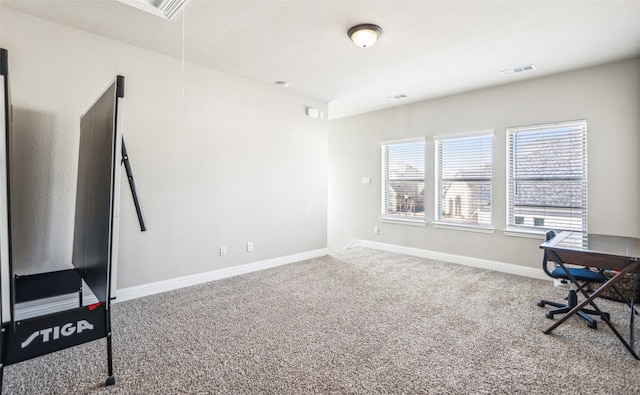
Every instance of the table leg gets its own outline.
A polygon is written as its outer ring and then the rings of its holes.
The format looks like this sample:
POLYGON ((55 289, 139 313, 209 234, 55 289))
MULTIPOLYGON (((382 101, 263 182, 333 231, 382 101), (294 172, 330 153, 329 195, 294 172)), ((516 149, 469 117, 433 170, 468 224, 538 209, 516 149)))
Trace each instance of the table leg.
MULTIPOLYGON (((556 328, 572 316, 589 304, 603 292, 618 282, 628 273, 638 269, 639 262, 633 262, 627 266, 595 291, 586 299, 576 306, 563 317, 546 330, 544 332, 545 334, 549 334, 556 328)), ((638 355, 632 347, 620 334, 611 323, 607 317, 603 315, 602 318, 612 330, 614 333, 636 359, 640 359, 638 355)), ((632 304, 631 313, 631 317, 630 321, 633 322, 634 308, 633 304, 632 304)), ((633 337, 633 329, 631 332, 633 337)), ((634 302, 632 295, 632 302, 634 302)))

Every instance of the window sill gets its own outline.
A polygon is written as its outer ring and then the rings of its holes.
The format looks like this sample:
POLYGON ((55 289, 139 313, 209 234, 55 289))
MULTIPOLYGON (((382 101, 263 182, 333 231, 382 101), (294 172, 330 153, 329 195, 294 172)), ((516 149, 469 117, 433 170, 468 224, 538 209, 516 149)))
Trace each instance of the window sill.
POLYGON ((385 223, 391 223, 403 225, 416 226, 425 226, 427 222, 423 219, 397 218, 399 217, 381 217, 380 216, 379 221, 385 223))
POLYGON ((537 239, 544 240, 546 232, 539 230, 535 229, 517 228, 508 228, 503 230, 504 235, 507 236, 527 238, 537 239))
POLYGON ((433 224, 434 228, 441 229, 456 230, 473 232, 482 233, 495 233, 495 228, 488 226, 481 226, 461 224, 441 222, 434 222, 433 224))

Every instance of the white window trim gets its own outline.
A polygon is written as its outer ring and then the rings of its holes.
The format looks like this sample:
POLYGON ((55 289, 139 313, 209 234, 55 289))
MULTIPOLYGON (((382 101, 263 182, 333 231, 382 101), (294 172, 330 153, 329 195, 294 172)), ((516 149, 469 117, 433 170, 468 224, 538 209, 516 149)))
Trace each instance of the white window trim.
MULTIPOLYGON (((383 211, 380 215, 379 220, 380 222, 391 223, 414 226, 426 226, 426 209, 424 218, 414 218, 402 216, 386 215, 383 211)), ((416 142, 423 142, 425 147, 425 168, 423 169, 425 177, 425 190, 426 188, 426 168, 427 160, 426 162, 427 150, 427 137, 415 137, 413 138, 398 139, 381 141, 379 146, 382 148, 387 145, 411 143, 416 142)), ((385 200, 385 183, 382 179, 381 186, 381 203, 380 208, 382 211, 382 205, 385 200)), ((426 199, 426 192, 425 194, 425 201, 426 199)), ((424 205, 427 202, 423 202, 424 205)))
MULTIPOLYGON (((509 162, 509 132, 512 130, 525 131, 538 130, 536 129, 559 127, 584 122, 587 129, 588 123, 586 119, 575 119, 577 120, 554 122, 530 125, 509 127, 505 128, 506 150, 505 164, 506 174, 506 225, 503 231, 504 236, 538 239, 544 240, 546 232, 541 229, 529 227, 520 227, 509 224, 509 212, 510 208, 509 191, 509 179, 510 175, 509 162)), ((587 180, 586 203, 588 207, 588 163, 585 166, 585 180, 587 180)), ((587 233, 588 219, 588 208, 585 213, 584 221, 585 225, 583 231, 587 233)), ((587 153, 588 144, 585 144, 585 154, 588 162, 588 151, 587 153)))
MULTIPOLYGON (((493 168, 491 179, 492 187, 491 210, 491 224, 467 224, 443 221, 439 220, 438 193, 438 180, 438 156, 437 152, 434 152, 434 218, 437 219, 433 222, 434 228, 447 229, 453 229, 471 231, 475 231, 481 233, 493 233, 495 230, 493 223, 493 168)), ((495 129, 484 129, 476 131, 433 136, 434 143, 438 141, 450 139, 483 136, 492 136, 493 140, 492 145, 495 141, 495 129)), ((492 163, 493 161, 493 145, 492 147, 492 163)))
POLYGON ((482 225, 464 224, 460 224, 447 222, 435 221, 432 226, 437 229, 441 229, 456 230, 473 232, 480 233, 495 233, 495 228, 491 225, 482 225))
POLYGON ((484 129, 480 130, 468 132, 464 132, 448 134, 438 135, 433 137, 433 141, 455 138, 462 138, 479 136, 492 135, 496 134, 494 129, 484 129))
POLYGON ((426 226, 427 223, 425 219, 416 218, 416 219, 402 217, 402 218, 398 217, 388 216, 379 216, 379 221, 383 223, 392 223, 404 225, 417 226, 426 226))
POLYGON ((425 137, 415 137, 413 138, 398 139, 382 141, 381 140, 380 145, 381 147, 385 145, 399 144, 417 142, 425 142, 425 147, 426 145, 427 138, 425 137))
POLYGON ((528 228, 508 227, 507 229, 503 229, 503 234, 506 236, 528 238, 544 240, 546 232, 542 231, 538 229, 528 228))

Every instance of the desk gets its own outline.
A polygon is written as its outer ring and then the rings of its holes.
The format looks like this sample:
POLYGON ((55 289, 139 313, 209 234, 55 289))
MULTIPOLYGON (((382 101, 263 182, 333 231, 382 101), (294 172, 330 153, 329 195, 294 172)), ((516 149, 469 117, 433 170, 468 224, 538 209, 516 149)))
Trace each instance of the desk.
POLYGON ((635 352, 634 335, 634 297, 640 272, 640 239, 619 236, 597 235, 586 234, 578 232, 562 232, 553 238, 540 245, 549 260, 556 262, 568 273, 565 264, 577 264, 602 269, 609 269, 619 272, 610 279, 575 307, 561 319, 548 328, 544 333, 549 334, 568 319, 589 304, 597 311, 600 311, 594 302, 595 298, 621 280, 626 274, 630 273, 634 275, 634 284, 630 304, 630 329, 629 342, 624 338, 613 325, 605 314, 602 318, 628 350, 636 359, 640 360, 640 356, 635 352))

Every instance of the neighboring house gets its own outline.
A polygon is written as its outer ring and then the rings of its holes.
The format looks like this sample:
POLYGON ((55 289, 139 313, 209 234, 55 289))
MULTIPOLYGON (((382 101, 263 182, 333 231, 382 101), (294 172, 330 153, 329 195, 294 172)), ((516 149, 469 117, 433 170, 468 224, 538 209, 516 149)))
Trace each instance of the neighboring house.
POLYGON ((481 168, 472 169, 468 169, 456 173, 454 177, 450 179, 443 180, 442 191, 442 219, 448 221, 452 221, 469 224, 491 224, 491 176, 492 168, 490 162, 481 168))
POLYGON ((389 169, 389 182, 391 187, 394 192, 389 198, 389 208, 395 208, 395 214, 400 214, 414 216, 424 216, 424 173, 419 169, 407 164, 390 164, 389 169))
MULTIPOLYGON (((578 227, 582 220, 582 210, 586 200, 585 176, 581 162, 584 157, 579 144, 572 144, 572 135, 568 132, 565 141, 551 143, 546 140, 533 139, 528 143, 519 146, 518 159, 514 166, 514 179, 512 195, 514 200, 513 211, 513 220, 515 225, 553 228, 558 229, 566 228, 569 223, 578 227)), ((481 168, 467 169, 458 172, 452 177, 442 179, 442 220, 471 224, 491 224, 491 164, 485 164, 481 168)))
POLYGON ((585 157, 581 145, 575 143, 576 139, 581 139, 572 133, 568 133, 561 139, 551 143, 547 140, 533 140, 529 143, 519 146, 519 154, 517 162, 514 166, 514 176, 513 193, 514 205, 513 212, 515 225, 544 227, 556 229, 566 228, 570 223, 572 227, 582 228, 583 218, 583 209, 586 204, 586 190, 585 157))

